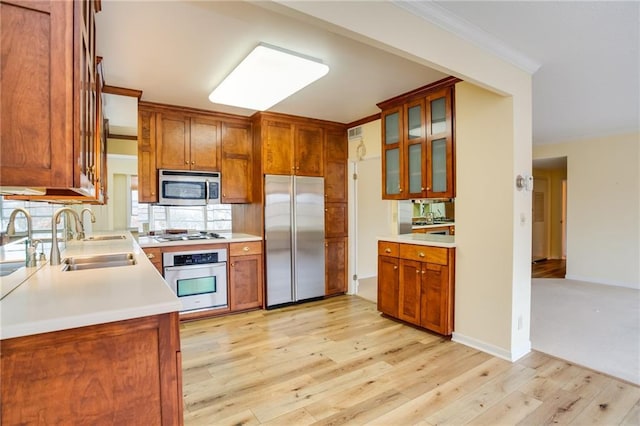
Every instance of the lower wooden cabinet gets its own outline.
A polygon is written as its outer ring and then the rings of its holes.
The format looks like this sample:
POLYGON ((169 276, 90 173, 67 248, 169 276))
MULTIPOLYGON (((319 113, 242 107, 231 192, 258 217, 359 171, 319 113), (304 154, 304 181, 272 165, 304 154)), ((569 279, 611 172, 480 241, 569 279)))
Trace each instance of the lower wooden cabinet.
POLYGON ((2 424, 116 424, 183 425, 180 339, 177 313, 163 314, 73 329, 2 340, 1 367, 2 424))
POLYGON ((378 310, 388 315, 444 335, 452 335, 453 328, 455 249, 411 244, 403 244, 380 241, 378 245, 378 310))
POLYGON ((347 290, 347 267, 348 245, 348 241, 347 237, 340 237, 336 238, 329 238, 325 239, 325 296, 344 294, 347 290))
POLYGON ((231 312, 263 307, 263 277, 262 246, 262 242, 247 242, 245 243, 233 243, 229 245, 229 304, 231 312))
POLYGON ((152 247, 142 249, 144 253, 161 275, 163 275, 163 269, 162 252, 160 248, 152 247))

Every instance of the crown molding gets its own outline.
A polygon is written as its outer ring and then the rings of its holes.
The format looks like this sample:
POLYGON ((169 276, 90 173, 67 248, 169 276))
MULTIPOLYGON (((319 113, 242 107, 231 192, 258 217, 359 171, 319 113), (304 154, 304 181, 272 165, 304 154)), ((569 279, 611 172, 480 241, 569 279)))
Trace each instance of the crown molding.
POLYGON ((508 46, 502 41, 485 31, 475 25, 431 1, 391 0, 393 4, 407 11, 412 14, 424 19, 439 27, 460 37, 470 42, 484 50, 506 61, 528 73, 533 74, 540 68, 541 64, 518 51, 508 46))

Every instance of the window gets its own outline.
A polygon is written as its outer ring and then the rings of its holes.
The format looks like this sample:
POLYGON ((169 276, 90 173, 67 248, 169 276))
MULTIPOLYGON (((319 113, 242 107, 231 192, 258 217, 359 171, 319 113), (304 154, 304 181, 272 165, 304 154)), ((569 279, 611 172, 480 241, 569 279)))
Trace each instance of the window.
MULTIPOLYGON (((34 235, 39 234, 46 234, 50 236, 51 232, 52 218, 55 211, 64 205, 51 204, 44 202, 40 202, 16 200, 7 200, 0 196, 1 228, 3 232, 6 230, 11 212, 16 208, 25 208, 30 214, 32 218, 32 223, 34 235)), ((23 214, 18 214, 14 222, 16 234, 22 234, 26 235, 27 229, 27 221, 23 214)))

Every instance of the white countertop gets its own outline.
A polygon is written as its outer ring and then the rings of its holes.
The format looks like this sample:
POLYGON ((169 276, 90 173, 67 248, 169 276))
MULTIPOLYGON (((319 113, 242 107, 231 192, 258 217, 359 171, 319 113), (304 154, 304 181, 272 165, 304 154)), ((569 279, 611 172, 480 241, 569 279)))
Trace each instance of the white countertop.
POLYGON ((129 233, 125 231, 104 233, 108 235, 125 235, 127 239, 117 240, 68 242, 61 254, 62 260, 66 257, 129 252, 134 254, 137 264, 127 266, 62 272, 63 265, 52 266, 41 261, 37 268, 22 268, 10 275, 0 278, 3 289, 7 283, 24 279, 16 288, 0 301, 0 338, 4 339, 111 322, 181 310, 181 303, 129 233), (32 273, 28 277, 25 269, 32 273))
POLYGON ((452 222, 448 223, 443 223, 424 225, 412 225, 412 229, 420 229, 439 228, 444 227, 455 226, 455 222, 452 222))
POLYGON ((239 242, 262 241, 261 237, 249 234, 239 233, 219 233, 223 238, 200 239, 196 240, 170 241, 162 242, 157 240, 152 236, 141 236, 138 240, 140 247, 144 248, 153 247, 182 246, 201 244, 225 244, 239 242))
POLYGON ((412 233, 408 234, 404 234, 385 236, 379 236, 377 240, 400 243, 411 244, 440 247, 453 248, 455 247, 455 237, 451 235, 425 234, 417 233, 412 233))

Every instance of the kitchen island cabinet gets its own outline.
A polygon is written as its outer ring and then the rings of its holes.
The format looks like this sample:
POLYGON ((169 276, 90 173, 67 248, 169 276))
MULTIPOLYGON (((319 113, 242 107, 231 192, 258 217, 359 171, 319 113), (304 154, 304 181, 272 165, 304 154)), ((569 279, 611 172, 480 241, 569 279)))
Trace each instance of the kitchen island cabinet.
POLYGON ((2 424, 130 424, 179 425, 183 423, 182 407, 181 360, 178 320, 176 312, 11 339, 2 340, 2 424))
POLYGON ((390 238, 391 241, 382 240, 378 242, 378 310, 388 315, 443 335, 451 335, 453 329, 455 250, 452 246, 453 237, 436 235, 428 236, 421 234, 409 234, 411 237, 390 238))

